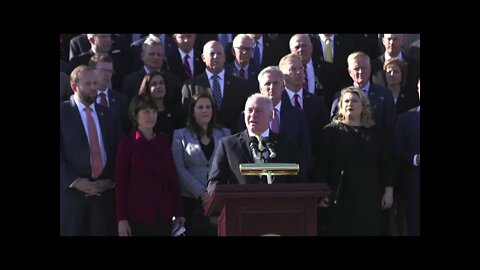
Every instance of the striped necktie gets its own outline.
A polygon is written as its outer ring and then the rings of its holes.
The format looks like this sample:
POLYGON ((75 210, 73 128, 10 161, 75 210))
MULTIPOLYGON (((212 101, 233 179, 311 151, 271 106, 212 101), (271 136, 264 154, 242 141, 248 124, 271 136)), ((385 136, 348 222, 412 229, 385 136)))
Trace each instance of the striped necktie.
POLYGON ((218 80, 219 76, 215 74, 211 76, 212 80, 212 90, 215 103, 218 112, 219 111, 221 110, 222 101, 222 97, 220 85, 218 80))
POLYGON ((192 77, 192 73, 189 62, 188 63, 189 56, 187 53, 184 57, 183 66, 185 75, 187 79, 191 78, 192 77))

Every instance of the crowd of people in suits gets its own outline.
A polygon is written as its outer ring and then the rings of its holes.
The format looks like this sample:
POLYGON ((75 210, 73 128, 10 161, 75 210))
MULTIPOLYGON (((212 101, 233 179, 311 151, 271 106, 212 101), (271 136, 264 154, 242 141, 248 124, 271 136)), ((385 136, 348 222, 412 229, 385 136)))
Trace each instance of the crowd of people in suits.
POLYGON ((203 208, 216 184, 237 184, 266 183, 263 178, 240 175, 238 164, 257 162, 250 148, 252 140, 259 146, 275 141, 277 153, 268 162, 300 163, 300 173, 294 177, 277 177, 275 183, 308 182, 327 182, 334 196, 322 198, 318 205, 318 235, 420 235, 420 49, 419 35, 409 34, 84 34, 75 35, 62 34, 60 38, 60 235, 115 235, 126 236, 171 235, 172 220, 186 227, 186 235, 216 236, 216 224, 203 214, 203 208), (411 45, 406 41, 412 36, 411 45))

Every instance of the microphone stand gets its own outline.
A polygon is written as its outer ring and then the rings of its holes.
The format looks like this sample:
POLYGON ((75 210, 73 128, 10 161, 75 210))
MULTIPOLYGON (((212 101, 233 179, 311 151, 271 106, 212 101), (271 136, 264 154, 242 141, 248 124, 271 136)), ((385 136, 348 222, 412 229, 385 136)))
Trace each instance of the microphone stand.
POLYGON ((341 187, 342 179, 343 181, 344 170, 342 170, 340 175, 335 196, 333 203, 333 204, 337 204, 339 193, 341 187))

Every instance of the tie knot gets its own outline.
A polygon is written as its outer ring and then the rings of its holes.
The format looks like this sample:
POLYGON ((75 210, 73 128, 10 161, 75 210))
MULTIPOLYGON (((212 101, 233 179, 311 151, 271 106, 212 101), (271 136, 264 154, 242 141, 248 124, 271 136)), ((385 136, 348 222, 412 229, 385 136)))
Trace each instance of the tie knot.
POLYGON ((263 151, 264 147, 262 143, 262 141, 263 137, 260 135, 255 135, 256 139, 257 137, 259 147, 258 147, 260 151, 263 151))
POLYGON ((84 108, 85 111, 89 112, 93 111, 93 109, 87 106, 87 107, 84 108))
POLYGON ((331 42, 331 39, 329 38, 327 38, 325 42, 328 46, 331 42))
POLYGON ((106 97, 105 93, 100 93, 98 94, 101 98, 105 98, 106 97))
POLYGON ((218 80, 219 76, 216 74, 214 74, 210 77, 214 80, 218 80))
POLYGON ((189 56, 187 53, 184 57, 184 61, 188 61, 189 56))

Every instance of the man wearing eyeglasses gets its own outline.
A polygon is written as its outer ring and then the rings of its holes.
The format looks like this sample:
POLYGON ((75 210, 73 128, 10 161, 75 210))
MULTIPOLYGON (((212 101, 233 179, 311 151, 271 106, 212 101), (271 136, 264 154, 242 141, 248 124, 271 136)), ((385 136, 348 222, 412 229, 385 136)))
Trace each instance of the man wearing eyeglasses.
POLYGON ((254 41, 251 37, 245 34, 238 34, 233 41, 233 45, 231 49, 231 52, 235 58, 233 62, 225 65, 225 72, 234 76, 247 80, 248 88, 252 91, 256 91, 259 87, 257 78, 258 74, 258 70, 255 70, 254 65, 250 64, 253 54, 254 41))

